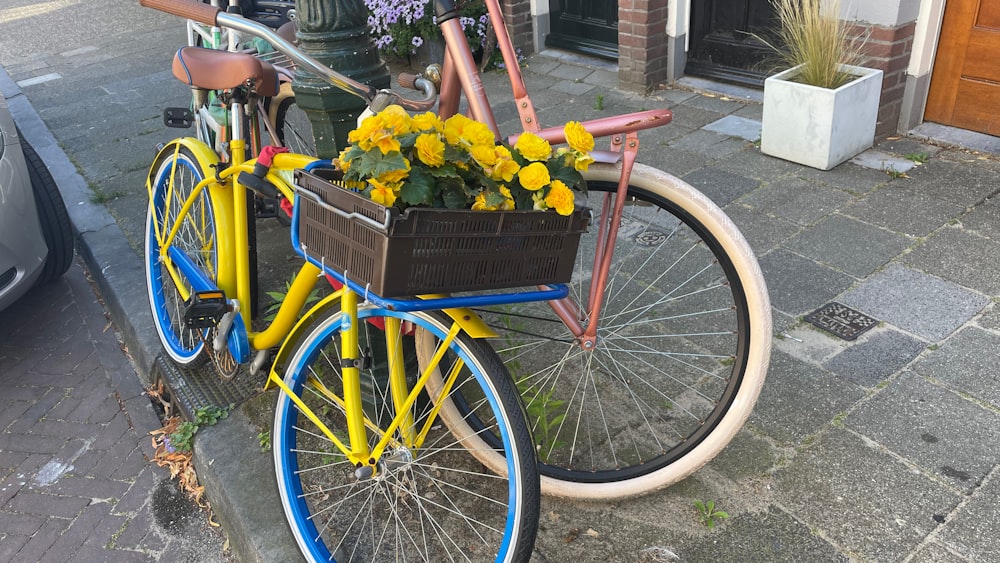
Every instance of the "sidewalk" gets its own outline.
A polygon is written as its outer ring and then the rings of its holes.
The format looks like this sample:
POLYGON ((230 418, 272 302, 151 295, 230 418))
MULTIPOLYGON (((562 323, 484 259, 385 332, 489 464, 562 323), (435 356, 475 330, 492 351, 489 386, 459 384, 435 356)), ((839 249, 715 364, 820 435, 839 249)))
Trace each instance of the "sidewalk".
MULTIPOLYGON (((544 125, 659 107, 674 109, 673 124, 641 134, 640 161, 673 173, 711 196, 738 224, 757 253, 769 286, 775 321, 774 351, 769 378, 750 422, 720 457, 680 485, 640 499, 602 504, 545 499, 536 556, 537 561, 671 561, 779 560, 964 561, 1000 560, 1000 540, 988 531, 1000 528, 1000 379, 994 370, 1000 343, 1000 157, 908 137, 883 142, 859 161, 822 172, 763 156, 753 142, 762 107, 731 94, 704 95, 688 89, 659 90, 647 98, 615 90, 615 71, 589 61, 535 55, 524 72, 544 125), (854 341, 845 341, 804 321, 804 316, 834 301, 874 318, 878 324, 854 341), (694 500, 713 501, 731 516, 711 530, 697 522, 694 500), (927 155, 924 164, 911 167, 917 154, 927 155), (896 173, 877 169, 891 163, 896 173)), ((158 346, 148 313, 138 250, 146 203, 143 182, 154 144, 177 135, 159 122, 161 107, 181 104, 189 94, 167 71, 171 55, 184 40, 179 20, 165 16, 134 32, 157 41, 130 42, 120 37, 98 37, 84 44, 3 63, 0 86, 16 108, 15 118, 57 175, 82 240, 82 253, 147 384, 158 346)), ((274 404, 270 395, 197 436, 196 458, 208 495, 240 561, 289 561, 296 556, 274 491, 270 454, 260 453, 255 434, 270 421, 260 404, 274 404)), ((514 130, 516 114, 497 74, 484 77, 503 131, 514 130)), ((950 132, 928 127, 935 136, 950 132)))
POLYGON ((80 264, 76 263, 57 281, 35 289, 0 314, 0 502, 0 561, 225 561, 222 532, 209 526, 206 514, 179 492, 168 471, 149 463, 153 452, 148 433, 161 425, 80 264))

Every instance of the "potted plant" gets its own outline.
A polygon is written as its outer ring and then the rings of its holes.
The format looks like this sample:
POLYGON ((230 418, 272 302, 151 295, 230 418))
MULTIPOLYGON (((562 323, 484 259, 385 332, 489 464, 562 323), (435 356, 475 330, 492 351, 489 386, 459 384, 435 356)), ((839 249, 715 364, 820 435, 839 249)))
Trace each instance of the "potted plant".
POLYGON ((847 23, 839 18, 839 2, 835 0, 774 0, 780 24, 779 37, 782 45, 778 50, 789 69, 765 79, 761 147, 763 153, 827 171, 873 145, 882 82, 882 71, 858 66, 861 55, 861 43, 850 36, 847 23))
MULTIPOLYGON (((369 30, 381 54, 388 56, 414 58, 418 64, 441 63, 444 53, 444 42, 434 16, 434 6, 432 0, 363 0, 370 13, 368 20, 369 30)), ((460 21, 468 41, 474 52, 481 50, 490 39, 486 7, 483 2, 466 1, 459 3, 460 21)))
POLYGON ((552 210, 561 215, 570 215, 574 209, 573 189, 586 190, 582 174, 593 160, 589 153, 594 147, 593 137, 577 122, 568 122, 565 128, 568 146, 553 149, 548 142, 529 132, 521 134, 513 146, 496 143, 492 131, 485 125, 458 114, 443 121, 431 112, 411 117, 399 106, 394 105, 366 119, 348 137, 350 145, 341 152, 336 162, 346 181, 353 182, 352 187, 379 204, 404 210, 410 207, 425 207, 484 211, 521 210, 552 210))

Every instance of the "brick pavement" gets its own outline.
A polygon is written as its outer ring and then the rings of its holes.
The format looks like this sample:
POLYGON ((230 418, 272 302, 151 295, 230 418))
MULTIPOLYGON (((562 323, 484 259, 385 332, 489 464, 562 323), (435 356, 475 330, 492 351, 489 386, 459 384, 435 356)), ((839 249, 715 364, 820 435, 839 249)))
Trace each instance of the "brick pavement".
POLYGON ((161 425, 102 305, 78 262, 61 279, 37 288, 0 315, 0 561, 224 561, 222 533, 208 527, 207 515, 178 492, 167 471, 148 462, 153 452, 148 433, 161 425))

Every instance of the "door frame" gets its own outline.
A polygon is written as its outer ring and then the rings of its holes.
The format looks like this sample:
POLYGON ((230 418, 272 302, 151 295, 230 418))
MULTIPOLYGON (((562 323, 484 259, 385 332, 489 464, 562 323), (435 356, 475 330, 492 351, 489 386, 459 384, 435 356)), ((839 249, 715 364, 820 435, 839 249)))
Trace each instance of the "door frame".
POLYGON ((898 127, 898 131, 907 132, 924 122, 924 115, 930 89, 930 82, 942 27, 946 0, 921 0, 910 59, 906 74, 906 82, 898 127))

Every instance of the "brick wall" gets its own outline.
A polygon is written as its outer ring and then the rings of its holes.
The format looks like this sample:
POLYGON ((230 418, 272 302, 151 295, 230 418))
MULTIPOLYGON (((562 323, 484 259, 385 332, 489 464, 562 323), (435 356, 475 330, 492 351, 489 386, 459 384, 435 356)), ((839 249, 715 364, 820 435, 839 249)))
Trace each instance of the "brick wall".
POLYGON ((527 56, 533 53, 533 25, 530 10, 530 0, 500 0, 501 11, 504 15, 506 25, 515 48, 520 50, 522 55, 527 56))
POLYGON ((668 13, 668 0, 619 0, 619 80, 622 87, 646 92, 667 79, 668 53, 665 29, 668 13))
POLYGON ((884 138, 896 133, 906 84, 906 71, 912 50, 916 23, 910 23, 897 28, 893 28, 870 25, 858 25, 853 27, 852 34, 864 40, 863 50, 866 58, 862 62, 863 66, 883 70, 883 80, 876 134, 876 138, 884 138))

